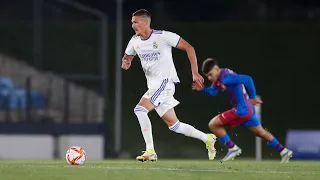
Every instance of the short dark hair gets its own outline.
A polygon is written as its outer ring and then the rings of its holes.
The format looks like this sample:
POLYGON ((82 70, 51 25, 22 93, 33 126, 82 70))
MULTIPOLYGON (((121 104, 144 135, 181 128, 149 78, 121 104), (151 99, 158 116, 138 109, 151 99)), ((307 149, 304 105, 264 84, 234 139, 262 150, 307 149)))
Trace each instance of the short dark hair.
POLYGON ((141 9, 139 10, 138 10, 131 15, 134 16, 146 16, 150 18, 151 18, 151 14, 145 9, 141 9))
POLYGON ((209 73, 214 66, 218 65, 218 64, 217 60, 216 60, 212 58, 209 58, 205 59, 202 65, 202 72, 205 74, 209 73))

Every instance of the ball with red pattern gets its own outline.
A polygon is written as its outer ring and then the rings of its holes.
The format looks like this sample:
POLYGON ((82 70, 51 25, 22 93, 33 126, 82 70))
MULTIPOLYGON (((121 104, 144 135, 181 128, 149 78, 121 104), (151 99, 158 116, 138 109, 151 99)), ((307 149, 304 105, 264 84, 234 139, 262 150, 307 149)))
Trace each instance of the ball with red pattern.
POLYGON ((70 147, 66 153, 66 161, 71 165, 80 165, 84 164, 84 163, 86 160, 86 153, 83 148, 77 146, 74 146, 70 147))

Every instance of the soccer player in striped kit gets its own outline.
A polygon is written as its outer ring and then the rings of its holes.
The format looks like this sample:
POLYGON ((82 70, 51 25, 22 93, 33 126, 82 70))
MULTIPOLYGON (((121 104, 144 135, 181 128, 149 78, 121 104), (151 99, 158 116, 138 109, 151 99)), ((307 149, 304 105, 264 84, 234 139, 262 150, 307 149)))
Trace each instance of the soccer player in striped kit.
POLYGON ((234 158, 242 153, 241 149, 231 140, 224 127, 224 126, 228 126, 232 128, 240 125, 246 128, 257 136, 267 141, 267 145, 277 150, 280 154, 281 158, 281 162, 288 162, 292 156, 293 152, 284 147, 273 135, 261 126, 260 121, 255 112, 254 105, 262 103, 261 99, 256 96, 256 90, 252 78, 247 75, 237 74, 231 70, 226 68, 219 68, 217 61, 211 58, 208 58, 203 62, 202 71, 212 83, 211 87, 205 88, 203 84, 193 83, 192 87, 194 90, 201 91, 210 96, 216 96, 219 91, 226 92, 228 95, 233 108, 218 115, 211 120, 209 124, 209 127, 221 143, 228 147, 228 154, 221 160, 224 161, 233 160, 234 158), (247 88, 249 95, 247 93, 245 88, 247 88))
POLYGON ((206 134, 196 129, 190 125, 179 121, 175 114, 174 107, 180 103, 174 98, 175 88, 175 84, 180 82, 173 62, 172 53, 172 47, 174 47, 186 51, 191 65, 193 81, 200 84, 204 82, 203 78, 198 72, 197 58, 194 48, 187 42, 177 34, 168 31, 158 30, 154 30, 150 28, 151 16, 147 10, 142 9, 133 13, 132 18, 132 27, 136 33, 130 40, 125 51, 125 54, 122 60, 122 67, 125 71, 129 69, 134 56, 138 55, 147 80, 148 91, 144 94, 139 102, 134 109, 134 112, 137 116, 146 145, 146 150, 142 155, 135 158, 140 161, 156 161, 157 157, 154 146, 151 123, 147 113, 154 109, 167 125, 170 130, 184 135, 190 137, 203 141, 206 145, 208 152, 209 159, 213 160, 216 154, 216 151, 214 146, 216 139, 215 135, 211 134, 206 134))

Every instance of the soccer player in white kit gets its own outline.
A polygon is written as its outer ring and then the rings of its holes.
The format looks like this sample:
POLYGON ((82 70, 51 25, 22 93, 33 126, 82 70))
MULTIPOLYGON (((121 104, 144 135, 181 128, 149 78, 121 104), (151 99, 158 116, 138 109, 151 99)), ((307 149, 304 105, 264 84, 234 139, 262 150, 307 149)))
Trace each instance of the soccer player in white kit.
POLYGON ((151 16, 147 10, 142 9, 133 13, 132 18, 132 27, 136 33, 130 40, 125 51, 125 54, 122 60, 122 68, 127 71, 130 67, 133 59, 137 54, 140 59, 141 64, 147 80, 148 90, 142 97, 140 101, 134 109, 134 112, 137 116, 146 145, 146 150, 142 155, 137 157, 136 159, 143 162, 146 161, 157 161, 157 156, 154 147, 151 123, 147 113, 154 109, 172 131, 183 134, 200 140, 204 142, 208 151, 208 155, 210 160, 214 159, 216 152, 214 145, 216 141, 216 136, 212 134, 206 134, 196 129, 190 125, 179 121, 175 114, 174 107, 180 103, 174 98, 175 88, 175 84, 180 82, 173 62, 172 53, 172 47, 174 47, 186 51, 191 65, 193 80, 194 82, 202 84, 204 81, 203 77, 198 73, 198 69, 197 60, 194 48, 187 42, 177 34, 167 31, 154 30, 150 28, 151 16))

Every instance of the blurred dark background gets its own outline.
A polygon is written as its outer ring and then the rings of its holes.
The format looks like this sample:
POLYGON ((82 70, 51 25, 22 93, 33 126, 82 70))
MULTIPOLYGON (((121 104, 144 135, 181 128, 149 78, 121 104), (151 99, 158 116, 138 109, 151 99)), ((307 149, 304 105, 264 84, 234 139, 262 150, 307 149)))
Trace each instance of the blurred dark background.
MULTIPOLYGON (((142 8, 147 9, 152 15, 152 28, 176 32, 196 48, 199 65, 207 57, 213 57, 219 60, 221 66, 230 68, 237 72, 250 75, 254 79, 257 91, 264 101, 262 108, 262 124, 286 145, 288 130, 320 130, 320 120, 316 113, 319 107, 318 81, 320 16, 320 2, 315 0, 293 0, 289 1, 269 0, 249 0, 245 1, 227 0, 196 1, 143 0, 129 1, 79 0, 75 1, 63 0, 14 0, 0 2, 0 109, 0 134, 50 134, 57 140, 62 135, 97 135, 103 137, 103 157, 133 157, 145 148, 138 122, 132 110, 146 90, 146 81, 137 57, 130 70, 121 73, 119 63, 126 45, 134 32, 131 28, 131 13, 142 8)), ((209 98, 199 93, 193 92, 190 87, 192 79, 189 62, 185 53, 178 50, 173 50, 174 61, 181 81, 177 88, 175 97, 182 103, 176 108, 179 119, 190 124, 203 131, 208 132, 207 123, 217 114, 230 108, 227 97, 223 94, 217 97, 209 98)), ((206 158, 205 146, 201 142, 175 134, 168 129, 155 112, 149 113, 152 122, 155 144, 158 154, 162 158, 206 158)), ((230 129, 231 138, 243 148, 243 157, 255 157, 255 138, 243 128, 230 129)), ((279 158, 279 154, 262 143, 263 158, 279 158)), ((218 142, 219 158, 225 155, 226 151, 218 142)), ((61 147, 57 143, 53 157, 57 158, 61 147)), ((316 146, 316 154, 320 154, 320 141, 316 146)), ((302 140, 318 138, 312 136, 302 140)))

